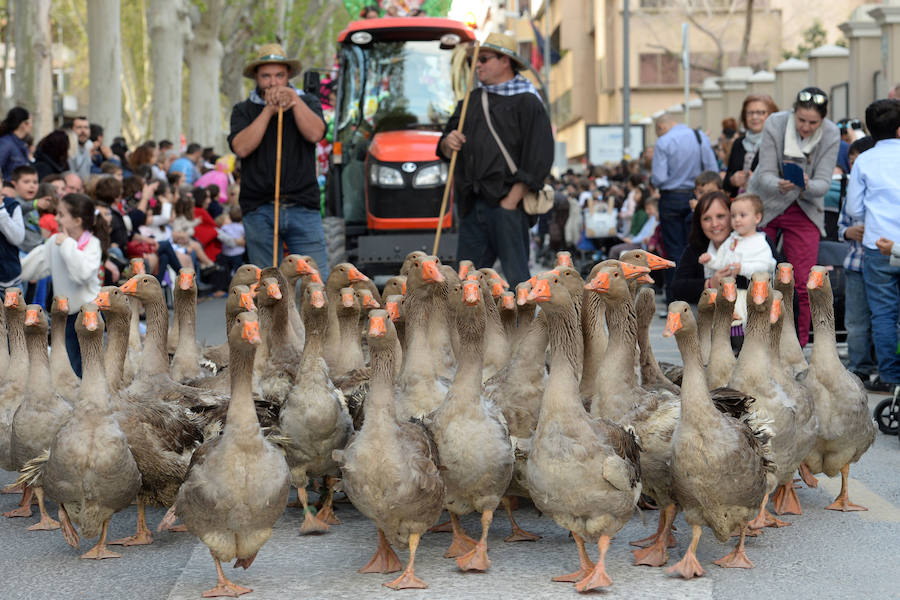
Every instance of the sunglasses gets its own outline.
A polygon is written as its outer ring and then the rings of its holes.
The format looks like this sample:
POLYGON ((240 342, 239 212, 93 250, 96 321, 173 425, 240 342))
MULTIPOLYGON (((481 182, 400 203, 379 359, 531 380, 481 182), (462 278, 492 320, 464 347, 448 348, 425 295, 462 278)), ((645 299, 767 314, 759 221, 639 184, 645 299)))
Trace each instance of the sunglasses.
POLYGON ((811 102, 819 106, 827 104, 827 98, 825 95, 817 93, 813 93, 806 91, 801 91, 797 97, 798 102, 811 102))
MULTIPOLYGON (((500 59, 499 55, 492 53, 481 53, 478 55, 477 62, 480 64, 488 63, 487 62, 492 59, 500 59)), ((469 58, 469 63, 471 63, 471 58, 469 58)))

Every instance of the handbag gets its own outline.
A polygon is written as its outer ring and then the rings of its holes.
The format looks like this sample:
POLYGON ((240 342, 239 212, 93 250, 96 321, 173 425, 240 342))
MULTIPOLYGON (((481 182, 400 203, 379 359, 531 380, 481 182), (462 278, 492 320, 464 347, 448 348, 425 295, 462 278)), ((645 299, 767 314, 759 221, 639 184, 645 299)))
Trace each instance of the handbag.
MULTIPOLYGON (((555 190, 548 184, 544 184, 540 190, 536 191, 528 191, 523 198, 522 205, 525 212, 530 215, 542 215, 547 213, 553 208, 554 202, 555 190)), ((488 92, 484 90, 481 96, 482 100, 482 106, 486 121, 489 129, 500 149, 512 174, 515 175, 518 169, 493 126, 489 113, 488 100, 488 92)))

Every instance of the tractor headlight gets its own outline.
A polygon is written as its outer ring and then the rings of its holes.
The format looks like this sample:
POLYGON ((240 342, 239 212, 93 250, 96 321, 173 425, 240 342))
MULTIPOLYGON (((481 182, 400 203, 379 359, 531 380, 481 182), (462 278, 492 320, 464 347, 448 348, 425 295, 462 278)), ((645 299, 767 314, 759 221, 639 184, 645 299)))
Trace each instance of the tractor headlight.
POLYGON ((369 174, 369 180, 371 184, 383 187, 391 187, 396 188, 405 186, 402 175, 399 170, 379 164, 375 164, 371 166, 369 174))
POLYGON ((422 168, 415 176, 413 180, 413 188, 426 188, 435 187, 446 183, 448 174, 448 168, 446 163, 443 162, 422 168))

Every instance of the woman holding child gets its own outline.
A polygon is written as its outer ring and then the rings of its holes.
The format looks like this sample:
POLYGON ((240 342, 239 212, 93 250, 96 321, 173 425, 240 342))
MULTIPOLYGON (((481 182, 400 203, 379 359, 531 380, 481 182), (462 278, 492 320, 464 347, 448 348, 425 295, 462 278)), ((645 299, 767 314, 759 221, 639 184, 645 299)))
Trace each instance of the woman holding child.
POLYGON ((763 230, 774 244, 779 234, 783 237, 783 252, 787 261, 793 264, 798 301, 797 332, 801 347, 807 343, 810 329, 810 308, 806 284, 811 268, 817 260, 820 237, 824 235, 824 197, 830 187, 832 174, 837 160, 840 138, 839 131, 835 124, 826 118, 828 99, 825 92, 815 87, 808 87, 799 92, 791 110, 774 113, 766 119, 759 151, 759 164, 749 183, 749 191, 760 196, 764 204, 763 230), (801 168, 803 175, 802 185, 788 180, 785 174, 785 166, 788 162, 801 168))

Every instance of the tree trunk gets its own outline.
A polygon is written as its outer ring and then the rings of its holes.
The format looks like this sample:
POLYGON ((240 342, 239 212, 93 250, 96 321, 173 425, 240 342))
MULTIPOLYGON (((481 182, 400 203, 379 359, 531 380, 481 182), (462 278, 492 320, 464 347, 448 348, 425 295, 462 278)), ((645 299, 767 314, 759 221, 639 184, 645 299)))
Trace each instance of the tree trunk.
POLYGON ((193 28, 193 37, 188 47, 187 60, 190 70, 188 120, 188 139, 206 146, 213 145, 219 153, 225 149, 225 140, 222 134, 222 116, 219 91, 220 85, 220 70, 225 49, 219 39, 221 24, 222 0, 208 0, 206 8, 193 28))
POLYGON ((252 30, 249 8, 249 3, 230 2, 223 12, 223 21, 221 39, 225 41, 221 67, 221 77, 220 92, 225 95, 228 104, 227 109, 226 119, 230 119, 230 112, 233 106, 245 99, 245 81, 242 74, 243 66, 250 55, 250 46, 249 42, 252 30))
POLYGON ((104 129, 104 144, 109 145, 115 137, 121 135, 122 127, 122 55, 120 21, 120 0, 87 0, 87 20, 90 70, 89 99, 88 116, 91 123, 100 124, 104 129))
POLYGON ((188 33, 187 15, 183 0, 150 0, 147 7, 148 26, 151 42, 151 62, 153 74, 152 129, 154 140, 168 139, 178 145, 182 131, 182 79, 185 39, 188 33))
POLYGON ((745 25, 741 48, 739 60, 739 64, 744 66, 748 65, 749 49, 752 27, 754 4, 754 0, 747 0, 745 21, 745 25))
POLYGON ((26 108, 31 112, 33 123, 33 136, 38 140, 54 129, 52 72, 51 67, 50 0, 15 0, 14 5, 15 17, 14 26, 16 59, 15 63, 14 90, 15 103, 26 108))

